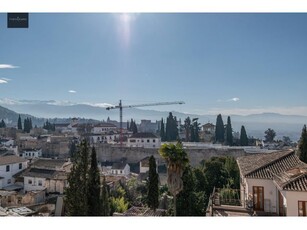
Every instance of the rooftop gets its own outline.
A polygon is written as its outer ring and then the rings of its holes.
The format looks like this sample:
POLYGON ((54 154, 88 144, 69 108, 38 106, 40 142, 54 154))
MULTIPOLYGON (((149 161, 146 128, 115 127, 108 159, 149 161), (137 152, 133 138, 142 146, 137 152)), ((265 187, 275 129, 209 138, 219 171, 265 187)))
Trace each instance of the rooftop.
POLYGON ((21 177, 32 177, 45 178, 50 179, 55 177, 57 173, 58 172, 54 170, 44 169, 32 168, 25 171, 21 174, 21 177))
POLYGON ((27 162, 27 160, 18 156, 14 155, 9 155, 5 156, 1 156, 0 159, 0 165, 5 165, 18 163, 27 162))
POLYGON ((303 167, 299 168, 294 168, 285 172, 280 173, 279 175, 275 175, 274 177, 274 181, 282 190, 293 191, 307 191, 307 167, 303 167))
POLYGON ((94 127, 110 127, 117 128, 117 126, 111 123, 103 122, 102 123, 96 124, 95 123, 94 127))
POLYGON ((303 165, 304 163, 300 161, 293 150, 288 150, 284 151, 280 151, 271 153, 258 154, 254 154, 249 156, 243 156, 237 158, 238 165, 242 174, 246 177, 253 178, 272 179, 274 174, 278 174, 285 171, 295 167, 299 165, 303 165))
POLYGON ((147 133, 146 132, 142 133, 138 133, 134 134, 131 136, 129 137, 132 138, 158 138, 155 134, 151 133, 147 133))
POLYGON ((65 160, 59 159, 39 159, 34 162, 33 161, 32 167, 35 168, 40 168, 49 169, 53 170, 61 168, 65 165, 71 163, 65 160))
POLYGON ((113 163, 112 165, 112 169, 120 169, 120 170, 124 169, 127 164, 128 163, 124 163, 118 162, 117 163, 113 163))

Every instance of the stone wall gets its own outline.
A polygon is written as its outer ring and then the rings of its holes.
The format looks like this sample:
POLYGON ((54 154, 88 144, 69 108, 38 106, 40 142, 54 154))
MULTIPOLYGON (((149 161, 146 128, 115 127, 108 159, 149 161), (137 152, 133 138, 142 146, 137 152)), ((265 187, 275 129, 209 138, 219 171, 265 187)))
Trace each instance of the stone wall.
MULTIPOLYGON (((118 147, 114 147, 110 145, 104 144, 97 144, 95 146, 98 158, 100 162, 109 161, 114 162, 119 161, 124 158, 126 158, 128 163, 136 163, 148 156, 152 155, 157 159, 159 164, 164 163, 164 161, 158 153, 158 149, 137 148, 121 147, 123 148, 118 147)), ((186 149, 192 166, 197 166, 202 160, 211 158, 213 156, 230 156, 237 157, 242 156, 246 154, 244 150, 240 148, 188 148, 186 149)))

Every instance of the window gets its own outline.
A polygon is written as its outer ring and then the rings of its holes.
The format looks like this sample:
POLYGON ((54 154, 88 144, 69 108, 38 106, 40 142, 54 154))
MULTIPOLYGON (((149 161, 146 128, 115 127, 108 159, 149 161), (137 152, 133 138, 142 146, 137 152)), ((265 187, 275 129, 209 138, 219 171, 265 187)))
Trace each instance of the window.
POLYGON ((22 197, 18 197, 18 204, 21 204, 22 202, 22 197))
POLYGON ((120 170, 120 174, 122 174, 122 170, 120 170))
POLYGON ((298 216, 307 216, 307 201, 298 201, 298 216))
POLYGON ((42 180, 38 180, 38 186, 42 186, 42 180))
POLYGON ((6 172, 9 172, 10 170, 10 165, 7 165, 6 168, 6 172))
POLYGON ((12 201, 12 200, 11 196, 8 196, 8 203, 11 203, 12 201))
POLYGON ((11 184, 11 179, 8 179, 7 182, 7 184, 11 184))
POLYGON ((147 139, 147 143, 151 142, 149 141, 151 140, 147 139))
POLYGON ((19 169, 22 169, 22 163, 19 163, 19 169))
POLYGON ((32 184, 32 180, 30 179, 28 179, 28 184, 32 184))
POLYGON ((155 141, 157 140, 153 139, 153 143, 155 143, 155 141))

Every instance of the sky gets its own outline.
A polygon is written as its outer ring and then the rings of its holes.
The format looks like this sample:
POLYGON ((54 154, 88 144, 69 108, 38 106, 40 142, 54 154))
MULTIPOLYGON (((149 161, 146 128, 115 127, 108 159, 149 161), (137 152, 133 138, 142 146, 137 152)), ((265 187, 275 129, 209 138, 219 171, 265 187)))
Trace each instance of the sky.
POLYGON ((175 105, 147 107, 151 109, 168 111, 173 110, 187 113, 200 114, 238 114, 243 115, 266 112, 275 112, 285 114, 307 115, 307 13, 301 13, 186 13, 79 13, 29 13, 29 29, 14 29, 6 27, 7 17, 6 13, 0 13, 0 103, 24 100, 53 100, 60 104, 85 103, 100 106, 107 104, 116 104, 121 98, 126 105, 160 102, 185 101, 185 105, 175 105))

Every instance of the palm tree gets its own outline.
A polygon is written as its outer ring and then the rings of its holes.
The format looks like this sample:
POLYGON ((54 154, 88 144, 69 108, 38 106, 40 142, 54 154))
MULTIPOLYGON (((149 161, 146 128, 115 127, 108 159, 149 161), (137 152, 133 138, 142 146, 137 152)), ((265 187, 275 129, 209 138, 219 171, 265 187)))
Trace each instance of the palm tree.
POLYGON ((174 198, 174 214, 176 217, 176 197, 179 192, 182 191, 183 187, 183 182, 181 178, 184 170, 188 163, 189 163, 189 158, 188 160, 187 154, 184 150, 182 144, 178 141, 176 145, 172 144, 164 144, 160 147, 159 152, 162 157, 166 160, 167 166, 167 174, 168 176, 167 181, 169 189, 169 190, 172 194, 174 198))

